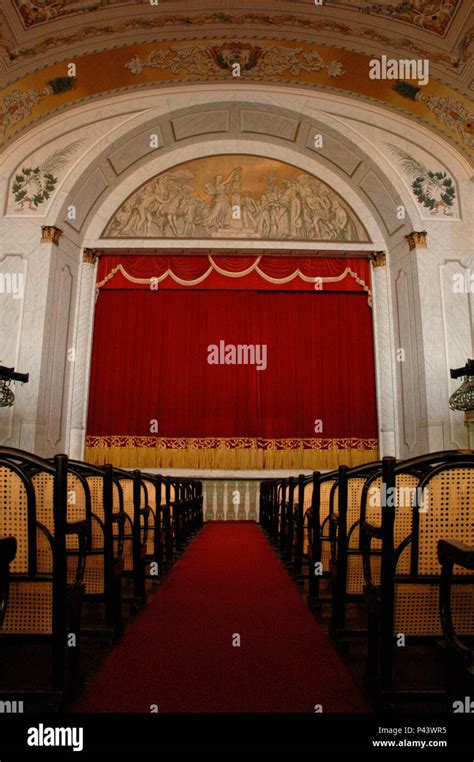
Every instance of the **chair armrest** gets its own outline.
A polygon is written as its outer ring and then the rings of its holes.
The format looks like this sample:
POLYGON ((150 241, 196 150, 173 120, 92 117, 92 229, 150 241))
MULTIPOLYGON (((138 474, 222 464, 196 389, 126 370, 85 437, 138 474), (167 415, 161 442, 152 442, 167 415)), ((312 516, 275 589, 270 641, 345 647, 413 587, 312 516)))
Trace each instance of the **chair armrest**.
POLYGON ((371 545, 373 539, 382 539, 382 528, 373 525, 367 522, 363 521, 360 526, 361 538, 361 547, 364 578, 367 589, 373 592, 377 592, 379 588, 377 586, 374 582, 372 577, 371 560, 373 553, 371 545))
POLYGON ((17 544, 16 538, 12 536, 0 536, 0 564, 10 564, 15 557, 16 556, 17 544))
POLYGON ((127 517, 126 513, 122 511, 122 512, 113 513, 112 516, 112 523, 125 523, 127 517))
POLYGON ((125 511, 121 511, 113 514, 111 520, 112 526, 117 525, 118 527, 118 533, 113 533, 113 541, 117 541, 117 557, 121 559, 123 552, 125 529, 125 524, 128 519, 130 522, 130 518, 125 511))
POLYGON ((382 530, 382 526, 376 526, 364 521, 361 523, 361 527, 362 533, 372 538, 379 539, 381 540, 383 537, 382 530))
POLYGON ((9 578, 9 566, 11 562, 15 557, 17 548, 17 542, 15 537, 11 536, 1 536, 0 539, 0 626, 3 624, 8 600, 9 578))
POLYGON ((349 551, 352 538, 352 537, 356 529, 359 528, 359 532, 360 534, 362 521, 359 519, 357 519, 350 528, 347 534, 347 548, 349 551))
POLYGON ((459 541, 439 540, 438 545, 438 557, 441 564, 441 574, 439 580, 439 608, 443 634, 448 644, 463 657, 468 665, 472 666, 474 659, 474 651, 465 644, 458 636, 454 628, 451 605, 451 587, 453 580, 453 567, 456 563, 469 569, 474 569, 474 548, 459 541))
POLYGON ((330 516, 329 514, 321 521, 320 528, 320 534, 321 538, 323 536, 322 534, 326 526, 326 524, 328 524, 330 520, 330 516))
POLYGON ((65 535, 70 535, 75 534, 79 536, 82 534, 87 534, 88 529, 87 520, 80 520, 82 521, 72 522, 67 524, 65 531, 65 535))
POLYGON ((149 518, 151 511, 150 507, 147 505, 139 510, 139 517, 143 516, 144 518, 143 524, 140 523, 140 529, 142 533, 141 540, 142 543, 147 543, 148 533, 149 518))
POLYGON ((67 555, 77 555, 78 559, 77 563, 75 584, 81 584, 84 578, 86 558, 87 553, 88 525, 87 520, 70 523, 66 526, 65 535, 77 535, 79 544, 78 550, 71 552, 67 551, 67 555))
POLYGON ((94 520, 99 525, 103 532, 105 528, 104 520, 94 512, 90 513, 91 520, 94 520))
POLYGON ((459 565, 465 568, 465 569, 474 570, 474 546, 470 546, 460 541, 452 540, 440 540, 438 543, 438 558, 441 565, 451 564, 452 565, 459 565))

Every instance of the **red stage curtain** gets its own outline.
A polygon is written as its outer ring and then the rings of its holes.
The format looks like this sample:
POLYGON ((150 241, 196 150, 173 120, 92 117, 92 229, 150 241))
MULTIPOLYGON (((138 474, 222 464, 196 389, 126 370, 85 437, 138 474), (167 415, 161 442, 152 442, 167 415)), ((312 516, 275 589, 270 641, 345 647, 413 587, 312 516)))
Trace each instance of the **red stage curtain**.
POLYGON ((111 289, 102 291, 97 301, 92 362, 88 427, 88 458, 97 462, 111 460, 123 466, 278 467, 333 467, 340 462, 357 463, 377 456, 372 317, 365 293, 250 291, 195 290, 191 289, 152 291, 111 289), (267 369, 258 371, 254 365, 209 365, 207 347, 223 340, 228 344, 256 344, 267 346, 267 369), (315 419, 322 420, 323 431, 315 433, 315 419), (158 432, 149 429, 151 421, 158 420, 158 432))

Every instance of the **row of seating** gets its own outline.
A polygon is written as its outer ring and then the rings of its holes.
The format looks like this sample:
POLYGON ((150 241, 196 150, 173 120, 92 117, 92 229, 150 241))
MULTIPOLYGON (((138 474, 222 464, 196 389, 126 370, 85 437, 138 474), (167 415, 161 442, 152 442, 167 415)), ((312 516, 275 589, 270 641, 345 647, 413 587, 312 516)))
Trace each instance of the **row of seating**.
MULTIPOLYGON (((187 543, 202 526, 202 484, 196 480, 180 479, 104 466, 98 467, 59 455, 47 460, 17 449, 0 447, 0 644, 22 648, 44 640, 50 653, 49 685, 39 695, 56 708, 74 695, 80 684, 80 636, 95 631, 117 637, 124 631, 123 602, 127 601, 135 610, 146 601, 147 578, 156 584, 171 567, 187 543), (81 615, 86 603, 100 609, 100 617, 89 623, 81 615)), ((32 700, 31 691, 5 686, 1 680, 0 696, 10 700, 20 697, 32 700)))
MULTIPOLYGON (((329 630, 336 642, 349 642, 355 636, 366 638, 367 650, 366 684, 377 706, 385 706, 401 701, 417 702, 437 697, 438 691, 424 687, 405 689, 396 668, 397 649, 413 644, 432 643, 444 637, 443 644, 448 644, 450 685, 448 693, 452 696, 462 690, 459 684, 474 671, 472 643, 474 628, 474 458, 473 452, 444 451, 401 461, 390 458, 353 468, 342 466, 331 472, 263 481, 261 488, 260 522, 297 578, 306 582, 310 605, 320 615, 330 606, 329 630), (363 612, 362 626, 355 628, 348 619, 348 606, 358 603, 363 612), (457 679, 453 681, 452 659, 464 668, 456 671, 457 679)), ((446 686, 439 686, 439 698, 446 698, 446 686)))

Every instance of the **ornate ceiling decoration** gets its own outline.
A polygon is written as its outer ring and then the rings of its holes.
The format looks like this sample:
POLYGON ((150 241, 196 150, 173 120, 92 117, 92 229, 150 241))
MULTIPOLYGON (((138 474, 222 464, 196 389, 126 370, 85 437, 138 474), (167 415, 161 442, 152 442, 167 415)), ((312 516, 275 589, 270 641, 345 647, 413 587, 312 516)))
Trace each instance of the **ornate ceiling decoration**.
POLYGON ((382 17, 407 23, 417 27, 443 36, 449 27, 461 5, 461 0, 420 0, 413 2, 399 2, 391 0, 384 0, 377 2, 364 2, 360 0, 330 0, 326 4, 352 10, 365 15, 382 17))
MULTIPOLYGON (((360 0, 326 0, 325 6, 336 6, 340 8, 371 16, 380 16, 405 22, 436 33, 441 35, 445 33, 461 3, 461 0, 418 0, 418 2, 397 2, 393 0, 379 0, 379 2, 364 2, 360 0)), ((131 6, 140 4, 124 0, 53 0, 12 0, 25 27, 29 28, 67 17, 81 15, 118 6, 131 6)), ((293 4, 303 6, 304 2, 293 4)), ((166 6, 166 0, 160 1, 166 6)))
POLYGON ((472 148, 473 122, 472 112, 474 27, 471 22, 472 0, 377 0, 325 0, 319 7, 311 0, 243 0, 223 10, 222 2, 209 0, 204 11, 200 0, 160 0, 156 7, 139 0, 3 0, 0 9, 0 76, 5 86, 0 92, 0 139, 8 140, 31 124, 51 112, 87 99, 127 89, 194 81, 209 82, 228 78, 232 56, 243 64, 241 81, 281 82, 334 90, 391 106, 441 130, 467 152, 472 148), (430 60, 430 85, 394 90, 392 81, 371 81, 365 76, 370 58, 379 56, 430 60), (79 69, 77 79, 67 83, 65 62, 73 61, 79 69))
POLYGON ((243 0, 224 10, 222 2, 211 0, 203 12, 200 0, 182 1, 160 0, 156 6, 151 6, 141 0, 3 0, 2 5, 2 42, 4 64, 10 69, 71 47, 77 48, 92 43, 100 47, 114 47, 121 38, 137 35, 159 39, 164 31, 186 30, 194 35, 201 30, 208 34, 211 28, 219 32, 225 30, 235 38, 235 28, 243 26, 268 34, 269 30, 279 35, 318 36, 318 41, 323 42, 325 37, 337 38, 342 47, 363 51, 372 50, 375 45, 391 49, 429 55, 431 60, 457 74, 467 63, 474 32, 470 18, 471 0, 380 0, 373 2, 358 0, 325 0, 317 7, 312 0, 291 1, 275 0, 243 0))
POLYGON ((72 16, 81 15, 113 6, 122 5, 131 5, 127 0, 54 0, 54 3, 50 0, 13 0, 13 4, 17 10, 26 29, 41 25, 45 23, 72 16))

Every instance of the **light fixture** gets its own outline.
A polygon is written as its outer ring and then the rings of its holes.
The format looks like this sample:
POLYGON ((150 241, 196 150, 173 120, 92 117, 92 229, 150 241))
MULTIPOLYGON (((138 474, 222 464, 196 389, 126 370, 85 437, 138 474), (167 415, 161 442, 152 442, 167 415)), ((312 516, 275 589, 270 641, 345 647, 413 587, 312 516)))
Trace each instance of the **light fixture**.
POLYGON ((463 381, 461 385, 451 396, 449 400, 450 409, 462 411, 465 413, 465 423, 468 433, 468 442, 470 450, 474 449, 474 360, 469 359, 463 368, 453 369, 450 370, 451 378, 458 378, 463 377, 463 381))
POLYGON ((0 407, 10 407, 14 404, 15 396, 11 388, 11 381, 19 381, 22 383, 27 383, 29 379, 29 374, 16 373, 14 368, 10 368, 0 365, 0 407))

